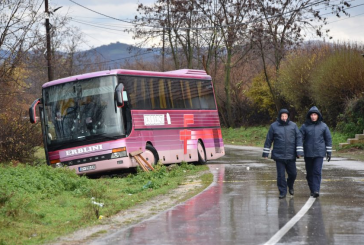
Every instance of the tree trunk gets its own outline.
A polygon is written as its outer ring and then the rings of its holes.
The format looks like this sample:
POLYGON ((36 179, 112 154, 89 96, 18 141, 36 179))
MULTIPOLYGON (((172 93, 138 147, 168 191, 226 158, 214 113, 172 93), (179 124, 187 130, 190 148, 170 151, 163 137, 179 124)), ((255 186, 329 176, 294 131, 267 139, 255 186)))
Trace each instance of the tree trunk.
POLYGON ((170 46, 176 70, 179 69, 179 64, 176 52, 177 51, 177 47, 174 47, 173 43, 172 34, 171 24, 170 17, 170 8, 169 1, 167 1, 167 14, 168 32, 168 39, 170 46))
POLYGON ((263 63, 263 67, 265 78, 266 81, 268 86, 273 99, 273 101, 275 105, 277 113, 279 112, 280 108, 280 104, 275 93, 273 86, 271 83, 267 69, 265 57, 263 51, 264 50, 261 50, 261 54, 263 63))
POLYGON ((171 29, 170 27, 168 30, 168 38, 172 54, 175 66, 176 71, 178 68, 179 70, 179 64, 176 52, 176 48, 177 49, 173 44, 171 29))
POLYGON ((187 32, 187 54, 186 52, 187 60, 187 68, 191 69, 193 68, 192 63, 193 50, 191 40, 191 32, 189 29, 187 32))
POLYGON ((228 48, 227 53, 227 57, 225 65, 225 78, 224 85, 226 100, 226 107, 228 119, 228 127, 234 127, 234 124, 232 116, 231 99, 230 87, 231 71, 231 65, 232 53, 231 48, 228 48))

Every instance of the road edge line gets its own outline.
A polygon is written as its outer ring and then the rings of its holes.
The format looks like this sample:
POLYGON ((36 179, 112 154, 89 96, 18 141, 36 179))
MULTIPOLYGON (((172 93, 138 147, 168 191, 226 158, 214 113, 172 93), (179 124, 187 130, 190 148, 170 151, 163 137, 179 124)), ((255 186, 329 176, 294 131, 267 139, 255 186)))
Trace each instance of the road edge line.
POLYGON ((277 243, 296 223, 302 218, 311 207, 315 201, 316 199, 317 198, 310 197, 308 200, 298 213, 288 222, 278 231, 272 236, 270 240, 265 243, 264 245, 273 245, 277 243))

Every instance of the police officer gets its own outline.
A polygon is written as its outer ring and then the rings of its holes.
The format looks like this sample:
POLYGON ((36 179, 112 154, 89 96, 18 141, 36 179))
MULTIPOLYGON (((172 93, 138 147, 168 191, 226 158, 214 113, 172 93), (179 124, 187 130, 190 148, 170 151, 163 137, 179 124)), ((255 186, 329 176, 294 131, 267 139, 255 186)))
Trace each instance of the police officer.
POLYGON ((306 171, 306 178, 310 189, 311 195, 316 198, 319 196, 320 187, 322 175, 323 159, 325 155, 328 162, 331 160, 332 146, 332 139, 330 131, 327 125, 323 121, 322 115, 316 106, 314 106, 308 111, 305 122, 300 129, 303 138, 304 146, 304 155, 306 171))
POLYGON ((267 134, 262 156, 267 159, 268 157, 272 143, 273 143, 273 148, 271 158, 276 161, 277 179, 277 184, 279 191, 279 198, 282 199, 286 197, 288 187, 290 195, 294 195, 294 182, 297 176, 296 163, 296 157, 304 156, 303 155, 302 136, 296 124, 289 120, 289 111, 286 109, 280 109, 277 120, 273 123, 271 125, 267 134), (288 176, 287 181, 285 175, 286 171, 288 176))

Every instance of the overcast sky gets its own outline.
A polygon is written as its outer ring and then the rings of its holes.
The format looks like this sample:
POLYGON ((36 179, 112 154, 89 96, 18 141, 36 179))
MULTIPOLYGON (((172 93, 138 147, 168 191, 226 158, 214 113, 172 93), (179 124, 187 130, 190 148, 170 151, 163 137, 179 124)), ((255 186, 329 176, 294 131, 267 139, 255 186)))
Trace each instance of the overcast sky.
MULTIPOLYGON (((119 19, 126 20, 132 20, 137 13, 136 10, 139 3, 148 4, 152 4, 155 0, 71 0, 49 0, 49 5, 56 7, 62 6, 62 8, 57 10, 57 14, 68 14, 72 19, 72 25, 79 27, 84 34, 87 42, 82 49, 88 49, 91 47, 96 47, 107 44, 118 42, 132 44, 136 41, 132 40, 132 35, 122 31, 132 26, 126 23, 109 18, 93 12, 94 11, 119 19), (83 7, 76 4, 84 5, 83 7)), ((364 43, 363 26, 364 28, 364 0, 346 0, 352 4, 352 8, 348 10, 351 14, 350 18, 344 16, 340 19, 334 16, 329 15, 329 24, 325 28, 329 30, 335 41, 352 41, 364 43)), ((322 10, 322 13, 326 13, 330 10, 322 10)))

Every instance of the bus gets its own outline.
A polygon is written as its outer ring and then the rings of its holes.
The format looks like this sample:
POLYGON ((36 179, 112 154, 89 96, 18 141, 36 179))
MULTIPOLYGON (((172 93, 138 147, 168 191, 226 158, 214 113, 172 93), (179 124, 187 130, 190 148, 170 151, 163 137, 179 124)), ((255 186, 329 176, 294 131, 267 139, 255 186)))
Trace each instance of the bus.
POLYGON ((225 154, 219 118, 211 77, 201 70, 184 69, 164 72, 156 72, 119 69, 77 75, 48 82, 42 86, 42 97, 35 100, 29 108, 30 123, 37 123, 36 109, 38 105, 39 118, 41 122, 45 153, 48 165, 73 169, 80 175, 90 175, 139 166, 138 162, 130 153, 140 151, 142 156, 152 165, 157 163, 166 164, 185 162, 197 162, 204 165, 208 160, 220 158, 225 154))

